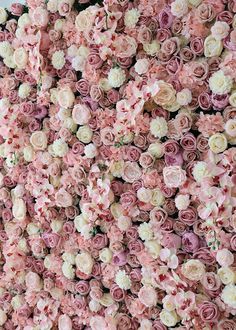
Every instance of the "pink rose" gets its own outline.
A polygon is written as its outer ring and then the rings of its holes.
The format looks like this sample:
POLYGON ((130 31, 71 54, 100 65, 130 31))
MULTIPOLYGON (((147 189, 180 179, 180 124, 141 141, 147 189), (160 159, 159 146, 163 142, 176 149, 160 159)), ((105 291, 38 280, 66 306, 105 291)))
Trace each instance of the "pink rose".
POLYGON ((182 152, 178 152, 177 154, 173 155, 165 154, 164 158, 166 166, 182 166, 183 164, 183 157, 182 152))
POLYGON ((117 325, 117 330, 129 330, 133 329, 133 324, 131 318, 126 314, 118 313, 117 317, 116 315, 117 325))
POLYGON ((161 243, 164 247, 171 249, 172 248, 176 249, 180 249, 181 245, 181 237, 175 234, 171 233, 163 235, 163 237, 161 243))
POLYGON ((150 219, 152 223, 153 221, 153 224, 160 224, 160 225, 164 223, 167 218, 167 212, 163 209, 159 207, 154 207, 150 212, 150 219))
POLYGON ((141 167, 146 169, 152 166, 153 166, 154 161, 154 157, 148 152, 145 152, 141 154, 139 160, 139 164, 140 162, 141 167))
POLYGON ((23 10, 24 8, 22 4, 18 3, 13 3, 10 8, 10 12, 15 16, 21 16, 23 12, 23 10))
POLYGON ((92 245, 95 249, 99 250, 104 248, 108 243, 108 239, 106 234, 99 234, 99 233, 95 235, 92 239, 92 245))
POLYGON ((189 253, 192 253, 196 251, 199 247, 199 240, 197 235, 193 233, 189 232, 191 233, 185 233, 182 238, 182 242, 183 250, 189 253))
POLYGON ((217 323, 217 330, 235 330, 236 326, 236 323, 233 321, 235 320, 223 319, 217 323))
POLYGON ((212 105, 211 98, 209 94, 205 92, 201 93, 198 97, 199 107, 200 105, 201 109, 205 110, 209 110, 210 109, 212 105))
POLYGON ((147 307, 151 307, 156 305, 157 303, 157 295, 156 291, 153 287, 149 286, 143 286, 140 290, 138 294, 138 296, 142 304, 143 304, 147 307))
POLYGON ((107 93, 107 97, 110 103, 115 104, 120 100, 120 95, 118 91, 114 89, 110 89, 107 93))
POLYGON ((87 58, 87 62, 95 69, 99 69, 103 64, 103 62, 98 53, 94 52, 93 52, 89 54, 87 58))
POLYGON ((56 233, 43 233, 42 237, 44 241, 46 246, 50 248, 54 248, 59 244, 60 240, 60 235, 59 235, 56 233))
POLYGON ((192 39, 190 43, 190 48, 193 52, 195 54, 199 56, 202 55, 204 48, 204 43, 203 39, 199 37, 196 37, 192 39))
POLYGON ((77 282, 75 286, 75 288, 76 292, 77 292, 82 295, 86 295, 88 294, 90 290, 90 286, 88 282, 83 280, 81 280, 77 282))
POLYGON ((180 142, 180 146, 181 144, 182 148, 188 151, 192 151, 196 149, 196 140, 195 136, 191 133, 187 133, 181 138, 180 142))
POLYGON ((61 315, 60 314, 58 321, 58 329, 61 330, 72 330, 72 322, 69 316, 65 314, 61 315))
POLYGON ((183 62, 179 57, 175 56, 173 56, 168 62, 166 65, 166 69, 169 74, 171 75, 175 74, 179 72, 183 64, 183 62))
POLYGON ((37 274, 33 272, 28 272, 25 277, 25 281, 27 288, 28 289, 34 291, 40 291, 42 288, 42 283, 41 279, 38 274, 37 274))
POLYGON ((84 104, 78 104, 76 105, 75 105, 72 111, 72 117, 75 123, 79 125, 84 125, 88 123, 91 116, 90 109, 84 104))
POLYGON ((85 79, 80 79, 80 80, 76 82, 75 87, 78 92, 83 96, 87 96, 89 93, 89 84, 87 80, 85 79))
POLYGON ((67 207, 71 206, 73 202, 72 197, 64 188, 61 188, 55 195, 55 201, 57 206, 60 207, 67 207))
POLYGON ((117 284, 113 284, 110 289, 110 293, 112 297, 115 301, 120 302, 125 299, 125 294, 124 290, 120 288, 117 284))
POLYGON ((122 179, 123 177, 123 180, 129 183, 133 183, 135 181, 140 179, 142 174, 142 172, 140 168, 137 163, 128 161, 124 165, 122 179))
POLYGON ((223 248, 225 249, 218 250, 216 256, 216 261, 223 267, 227 267, 231 266, 234 262, 234 257, 233 253, 228 250, 229 249, 223 248))
POLYGON ((41 8, 40 6, 31 11, 33 12, 31 14, 33 24, 40 27, 44 27, 48 24, 49 20, 49 18, 48 11, 42 7, 41 8))
POLYGON ((179 214, 179 220, 183 222, 189 226, 193 225, 197 219, 197 213, 196 209, 190 206, 187 209, 179 211, 178 216, 179 214))
POLYGON ((180 187, 186 180, 186 172, 179 166, 168 166, 163 169, 163 175, 164 181, 167 187, 171 188, 180 187))
POLYGON ((153 324, 153 330, 167 330, 166 326, 165 325, 160 322, 162 321, 156 320, 155 320, 153 324))
POLYGON ((119 266, 124 266, 127 262, 127 253, 123 252, 118 252, 120 253, 115 253, 113 256, 112 261, 114 265, 119 266))
POLYGON ((63 0, 58 3, 58 10, 60 15, 62 16, 66 16, 70 13, 72 8, 72 3, 74 3, 70 0, 63 0))
POLYGON ((204 288, 208 291, 216 291, 220 288, 221 284, 221 280, 220 279, 214 272, 208 272, 204 274, 202 279, 201 281, 204 288))
POLYGON ((199 306, 198 311, 200 317, 203 322, 215 322, 217 319, 219 315, 218 307, 214 303, 206 301, 199 306))

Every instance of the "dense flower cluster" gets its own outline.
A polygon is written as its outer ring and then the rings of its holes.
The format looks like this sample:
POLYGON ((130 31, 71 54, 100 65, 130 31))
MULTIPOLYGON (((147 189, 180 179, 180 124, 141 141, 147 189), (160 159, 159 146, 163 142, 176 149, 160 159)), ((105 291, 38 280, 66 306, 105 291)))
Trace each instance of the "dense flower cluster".
POLYGON ((0 285, 0 329, 39 330, 139 330, 232 330, 236 329, 236 42, 236 0, 104 0, 98 4, 84 0, 27 0, 27 6, 14 3, 8 11, 0 7, 0 285))

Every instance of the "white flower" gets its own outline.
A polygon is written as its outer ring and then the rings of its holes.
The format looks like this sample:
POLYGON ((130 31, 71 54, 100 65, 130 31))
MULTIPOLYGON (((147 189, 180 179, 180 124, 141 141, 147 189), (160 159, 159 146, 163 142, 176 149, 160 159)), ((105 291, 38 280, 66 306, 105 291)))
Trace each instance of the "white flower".
POLYGON ((148 240, 150 241, 145 241, 145 243, 144 244, 148 251, 151 256, 155 259, 157 259, 159 257, 161 249, 161 245, 155 240, 148 240))
POLYGON ((6 10, 2 7, 0 7, 0 24, 4 24, 6 22, 8 14, 7 16, 7 14, 6 10))
POLYGON ((22 83, 19 88, 18 93, 19 97, 23 99, 28 97, 31 91, 31 86, 27 83, 22 83))
POLYGON ((1 308, 0 311, 0 326, 3 326, 4 324, 7 320, 7 315, 1 308))
POLYGON ((230 284, 225 286, 221 294, 221 298, 225 304, 232 308, 236 309, 236 286, 232 284, 230 284))
POLYGON ((76 134, 76 135, 79 140, 80 141, 84 143, 90 143, 92 140, 93 135, 93 131, 89 128, 91 127, 84 125, 86 126, 80 126, 76 134))
POLYGON ((222 152, 226 150, 227 146, 227 140, 226 136, 222 133, 216 133, 209 138, 208 142, 210 149, 212 152, 217 154, 222 152))
POLYGON ((57 70, 61 70, 65 64, 66 62, 65 58, 64 53, 61 49, 60 51, 57 51, 53 53, 52 58, 52 63, 53 67, 57 70))
POLYGON ((118 270, 117 274, 116 272, 115 280, 116 284, 122 289, 127 290, 131 288, 131 281, 129 277, 126 273, 125 270, 118 270))
POLYGON ((64 261, 70 263, 72 265, 76 264, 75 263, 75 255, 71 253, 67 252, 65 252, 64 254, 63 252, 62 258, 64 261))
POLYGON ((73 278, 74 280, 75 275, 75 271, 71 263, 70 263, 66 261, 62 264, 62 269, 63 275, 67 278, 72 280, 73 278))
POLYGON ((147 43, 143 44, 143 48, 146 53, 151 56, 155 56, 158 52, 160 49, 160 44, 155 40, 154 39, 151 43, 147 43))
POLYGON ((15 219, 20 221, 25 219, 26 213, 26 206, 24 200, 20 198, 16 198, 13 203, 12 212, 15 219))
POLYGON ((160 314, 160 318, 161 322, 169 328, 170 327, 174 327, 178 321, 178 319, 177 315, 175 311, 168 311, 163 309, 160 314))
POLYGON ((188 2, 185 0, 175 0, 175 1, 171 3, 171 13, 175 16, 179 18, 182 17, 187 14, 188 10, 188 2))
POLYGON ((86 145, 84 149, 85 156, 88 158, 95 158, 98 154, 98 152, 96 147, 93 143, 89 143, 91 144, 86 145))
POLYGON ((113 88, 117 88, 121 86, 125 81, 126 77, 125 71, 123 69, 119 68, 111 68, 108 74, 108 79, 109 83, 113 88))
POLYGON ((74 220, 74 224, 77 231, 80 232, 82 231, 83 227, 87 225, 88 223, 87 219, 81 214, 77 216, 76 216, 74 220))
POLYGON ((129 28, 134 28, 139 19, 140 15, 140 13, 136 8, 132 8, 134 9, 131 9, 125 12, 124 21, 125 26, 129 28))
POLYGON ((141 187, 137 192, 137 196, 140 201, 145 203, 149 203, 152 197, 152 193, 151 189, 145 188, 146 187, 141 187))
POLYGON ((91 301, 90 299, 89 306, 90 310, 93 312, 99 312, 97 311, 101 310, 102 306, 98 301, 92 299, 91 301))
POLYGON ((47 3, 47 10, 52 13, 56 13, 56 12, 58 9, 58 0, 49 0, 47 3))
POLYGON ((53 232, 57 233, 61 231, 59 230, 61 230, 63 226, 63 222, 61 220, 55 219, 51 221, 50 226, 53 232))
POLYGON ((96 13, 94 6, 91 6, 86 9, 80 12, 77 16, 75 21, 75 25, 76 29, 80 32, 89 31, 92 27, 94 22, 94 18, 96 13))
POLYGON ((28 54, 26 50, 22 47, 15 49, 13 56, 13 59, 16 65, 19 69, 24 69, 26 67, 28 60, 28 54))
POLYGON ((148 59, 144 59, 146 58, 142 59, 138 59, 137 62, 136 62, 134 67, 136 72, 140 75, 144 74, 148 71, 149 63, 148 59))
POLYGON ((165 136, 166 136, 167 132, 168 132, 168 128, 166 120, 162 117, 156 117, 156 118, 151 120, 150 126, 150 130, 153 136, 156 137, 161 138, 165 136))
POLYGON ((147 241, 152 239, 153 237, 153 233, 150 223, 149 223, 143 222, 145 223, 140 224, 138 228, 138 233, 140 238, 143 240, 147 241))
POLYGON ((82 272, 88 275, 91 274, 94 262, 93 258, 91 256, 88 252, 81 252, 76 256, 75 260, 77 268, 82 272))
POLYGON ((236 275, 235 271, 228 267, 221 267, 218 271, 217 273, 221 281, 224 285, 233 284, 235 283, 236 279, 236 275))
POLYGON ((233 81, 231 77, 225 75, 223 71, 221 70, 219 70, 212 75, 209 80, 209 86, 211 90, 214 94, 223 95, 229 93, 232 88, 233 84, 233 81))
POLYGON ((33 24, 32 23, 32 22, 30 17, 28 13, 25 13, 19 17, 18 22, 18 27, 24 29, 25 26, 33 24))
POLYGON ((60 107, 65 108, 71 108, 73 105, 75 100, 75 96, 73 92, 70 87, 65 87, 58 91, 57 98, 58 104, 59 102, 60 107))
POLYGON ((185 106, 189 104, 192 100, 192 95, 191 91, 187 88, 184 89, 177 93, 177 101, 181 106, 185 106))
POLYGON ((57 31, 63 31, 64 25, 66 21, 65 19, 57 19, 54 25, 54 29, 57 31))
POLYGON ((157 158, 161 158, 162 157, 164 152, 163 150, 163 146, 161 142, 157 142, 150 144, 148 148, 148 152, 153 156, 157 158))
POLYGON ((12 55, 13 53, 13 49, 11 45, 8 41, 4 41, 0 42, 0 56, 4 58, 6 58, 12 55))
POLYGON ((164 196, 159 188, 156 188, 152 190, 152 196, 150 202, 153 206, 159 206, 163 205, 163 204, 165 200, 164 196))
MULTIPOLYGON (((35 150, 45 150, 47 147, 47 137, 45 133, 46 132, 40 131, 37 131, 33 132, 30 138, 30 142, 34 149, 35 150)), ((30 153, 32 152, 30 150, 26 150, 30 153)), ((32 155, 31 155, 32 157, 34 156, 32 155)))
POLYGON ((54 141, 52 147, 53 145, 53 151, 55 155, 56 156, 60 157, 64 157, 68 151, 69 149, 68 145, 64 140, 60 138, 61 139, 58 139, 54 141))
POLYGON ((216 40, 220 40, 224 39, 228 35, 230 28, 228 24, 226 22, 222 21, 216 21, 212 27, 211 28, 212 35, 216 40))
POLYGON ((192 260, 189 260, 185 263, 182 265, 182 269, 181 270, 183 275, 188 279, 193 281, 197 281, 201 280, 205 272, 205 266, 200 260, 194 259, 190 259, 192 260))
POLYGON ((75 56, 72 60, 72 66, 74 70, 79 71, 83 71, 86 61, 86 60, 87 59, 82 56, 76 55, 78 56, 75 56))
POLYGON ((204 161, 200 161, 196 163, 193 168, 193 175, 194 179, 198 182, 200 182, 205 178, 210 176, 210 172, 209 174, 207 163, 203 162, 204 161))
POLYGON ((100 260, 104 263, 110 263, 112 259, 112 255, 113 255, 111 250, 109 248, 105 248, 103 249, 99 252, 99 256, 100 260))
POLYGON ((189 195, 185 194, 187 195, 185 195, 180 194, 176 196, 175 200, 175 204, 178 210, 183 210, 187 209, 187 208, 189 205, 190 204, 189 195))
POLYGON ((210 35, 205 39, 204 44, 204 55, 205 57, 209 57, 220 56, 220 55, 222 52, 223 48, 223 44, 221 40, 219 40, 215 39, 212 35, 210 35))

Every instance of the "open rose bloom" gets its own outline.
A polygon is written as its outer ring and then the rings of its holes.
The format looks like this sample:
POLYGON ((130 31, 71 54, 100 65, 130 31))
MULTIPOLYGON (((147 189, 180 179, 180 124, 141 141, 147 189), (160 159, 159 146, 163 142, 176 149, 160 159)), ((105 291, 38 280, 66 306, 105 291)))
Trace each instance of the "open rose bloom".
POLYGON ((2 1, 0 12, 0 330, 169 330, 236 330, 236 39, 236 0, 28 0, 15 3, 2 1))

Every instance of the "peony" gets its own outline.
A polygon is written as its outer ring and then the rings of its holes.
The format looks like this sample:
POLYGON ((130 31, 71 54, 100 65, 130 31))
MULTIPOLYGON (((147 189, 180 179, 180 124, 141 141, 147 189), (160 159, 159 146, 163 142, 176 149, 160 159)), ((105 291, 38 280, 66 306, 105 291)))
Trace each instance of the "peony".
POLYGON ((175 200, 175 204, 178 210, 186 210, 188 207, 190 203, 189 195, 188 194, 184 195, 180 194, 176 196, 175 200))
POLYGON ((122 176, 123 180, 124 180, 127 182, 132 183, 140 178, 142 174, 141 168, 139 167, 137 163, 128 161, 124 164, 122 176))
POLYGON ((168 131, 168 128, 166 120, 162 117, 156 117, 156 118, 151 120, 150 126, 150 130, 153 136, 160 138, 161 138, 167 135, 168 131))
POLYGON ((145 43, 143 44, 143 48, 146 53, 151 56, 154 56, 159 52, 160 48, 160 44, 155 40, 154 40, 150 43, 145 43))
POLYGON ((149 286, 143 286, 140 290, 138 294, 138 296, 142 304, 143 304, 147 307, 152 307, 156 305, 157 303, 157 295, 156 291, 153 287, 149 286))
POLYGON ((62 139, 61 138, 56 140, 55 140, 52 145, 53 152, 55 155, 56 156, 60 157, 64 157, 67 153, 69 150, 68 144, 62 139))
POLYGON ((221 296, 221 298, 225 304, 232 308, 236 309, 236 286, 232 284, 228 284, 230 285, 226 285, 222 291, 221 296))
POLYGON ((121 86, 122 86, 126 79, 126 75, 124 70, 120 68, 111 68, 108 74, 108 81, 111 87, 117 88, 121 86))
POLYGON ((128 10, 125 12, 124 19, 124 23, 126 27, 130 28, 134 28, 139 19, 140 15, 140 12, 135 8, 128 10))
POLYGON ((149 66, 149 62, 148 59, 138 59, 136 63, 135 64, 134 68, 136 72, 140 75, 145 74, 148 70, 149 66))
POLYGON ((77 131, 76 135, 79 140, 80 141, 84 143, 90 143, 92 139, 93 135, 93 131, 88 127, 90 126, 85 126, 87 125, 79 127, 78 131, 77 131))
POLYGON ((57 70, 61 70, 65 64, 66 62, 64 55, 64 51, 60 50, 61 51, 55 51, 52 56, 52 60, 51 60, 53 67, 57 70))
POLYGON ((194 259, 190 260, 187 261, 187 262, 183 264, 181 269, 184 276, 188 279, 192 281, 200 281, 202 278, 205 272, 205 267, 203 263, 200 260, 194 259))
POLYGON ((177 101, 181 106, 185 106, 192 102, 192 96, 191 91, 187 88, 186 88, 177 93, 177 101))
POLYGON ((209 172, 207 163, 203 162, 204 161, 200 161, 196 163, 193 168, 193 175, 194 179, 198 182, 200 182, 205 178, 210 177, 210 173, 209 172))
POLYGON ((34 150, 45 150, 47 147, 47 137, 45 133, 46 132, 40 131, 36 131, 34 132, 33 132, 30 138, 30 142, 34 150))
POLYGON ((181 169, 181 167, 179 166, 167 166, 169 167, 164 167, 163 171, 163 175, 164 181, 167 187, 174 188, 180 187, 186 180, 186 174, 185 170, 181 169))
POLYGON ((86 10, 80 11, 80 12, 77 16, 75 22, 75 26, 78 31, 81 32, 90 31, 88 30, 92 29, 94 19, 95 15, 94 6, 90 6, 92 7, 88 7, 86 10))
POLYGON ((226 150, 227 146, 227 139, 225 135, 221 133, 216 133, 210 137, 208 142, 210 149, 212 152, 217 154, 222 152, 226 150))
POLYGON ((216 94, 222 95, 228 93, 229 93, 232 88, 233 84, 233 81, 231 77, 225 75, 222 69, 212 74, 209 80, 209 86, 212 92, 216 94))
POLYGON ((96 147, 93 143, 89 143, 91 144, 86 145, 84 149, 85 156, 89 159, 94 158, 98 155, 98 151, 96 147))
POLYGON ((223 267, 227 267, 233 264, 234 262, 234 257, 233 253, 228 250, 225 247, 224 249, 218 250, 216 256, 216 261, 223 267))
POLYGON ((82 252, 78 254, 77 255, 75 259, 76 267, 82 272, 87 275, 91 274, 94 263, 94 261, 90 254, 87 252, 82 252))

